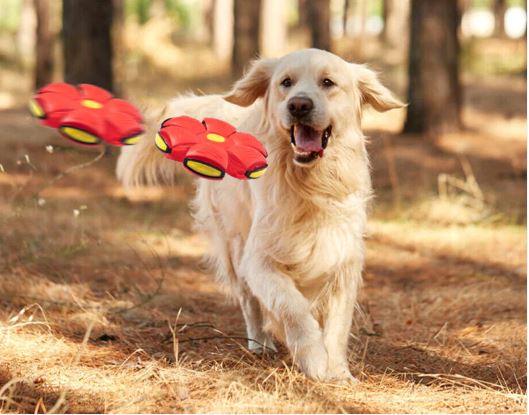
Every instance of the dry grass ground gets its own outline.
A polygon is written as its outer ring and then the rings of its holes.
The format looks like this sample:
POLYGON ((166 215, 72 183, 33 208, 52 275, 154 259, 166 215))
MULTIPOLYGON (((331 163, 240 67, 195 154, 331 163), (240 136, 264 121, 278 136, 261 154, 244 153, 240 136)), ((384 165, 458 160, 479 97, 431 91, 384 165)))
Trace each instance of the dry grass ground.
MULTIPOLYGON (((366 114, 365 123, 372 138, 370 146, 376 195, 367 241, 368 250, 362 306, 351 335, 350 366, 361 382, 355 386, 324 384, 305 379, 294 367, 284 348, 272 356, 253 355, 245 349, 243 320, 237 307, 226 302, 199 260, 208 249, 205 239, 192 231, 187 205, 194 186, 185 172, 175 189, 147 189, 126 196, 114 178, 115 153, 41 191, 49 179, 68 167, 96 156, 68 145, 50 130, 37 126, 22 109, 10 109, 0 112, 0 204, 0 412, 313 412, 526 413, 526 246, 525 81, 519 77, 493 81, 468 79, 465 118, 469 130, 432 143, 423 137, 396 136, 403 114, 366 114), (45 150, 46 145, 54 145, 53 154, 45 150)), ((144 83, 130 86, 133 95, 140 96, 144 83)))

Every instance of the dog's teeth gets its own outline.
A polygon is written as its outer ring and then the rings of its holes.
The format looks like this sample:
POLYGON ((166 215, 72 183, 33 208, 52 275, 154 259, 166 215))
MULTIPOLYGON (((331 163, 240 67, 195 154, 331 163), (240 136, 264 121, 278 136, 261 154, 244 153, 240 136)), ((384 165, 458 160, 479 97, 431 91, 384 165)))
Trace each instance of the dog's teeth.
POLYGON ((305 156, 309 155, 312 153, 309 151, 302 151, 296 148, 294 148, 294 151, 296 155, 305 156))

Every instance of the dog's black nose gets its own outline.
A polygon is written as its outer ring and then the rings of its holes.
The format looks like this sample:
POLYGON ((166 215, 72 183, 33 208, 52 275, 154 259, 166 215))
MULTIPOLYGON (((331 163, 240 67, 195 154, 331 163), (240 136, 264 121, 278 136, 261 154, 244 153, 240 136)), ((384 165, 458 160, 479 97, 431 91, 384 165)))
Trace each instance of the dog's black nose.
POLYGON ((288 109, 291 115, 296 118, 301 118, 305 116, 310 113, 313 108, 313 102, 311 98, 300 96, 296 96, 289 99, 288 104, 288 109))

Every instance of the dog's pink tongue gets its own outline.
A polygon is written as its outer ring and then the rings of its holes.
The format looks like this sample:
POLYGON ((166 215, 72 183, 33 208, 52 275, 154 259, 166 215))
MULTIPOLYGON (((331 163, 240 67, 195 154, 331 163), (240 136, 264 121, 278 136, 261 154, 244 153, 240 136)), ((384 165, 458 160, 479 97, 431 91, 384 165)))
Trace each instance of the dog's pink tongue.
POLYGON ((294 130, 295 146, 300 150, 309 152, 317 152, 319 153, 323 151, 322 140, 322 133, 308 126, 302 125, 297 125, 294 130))

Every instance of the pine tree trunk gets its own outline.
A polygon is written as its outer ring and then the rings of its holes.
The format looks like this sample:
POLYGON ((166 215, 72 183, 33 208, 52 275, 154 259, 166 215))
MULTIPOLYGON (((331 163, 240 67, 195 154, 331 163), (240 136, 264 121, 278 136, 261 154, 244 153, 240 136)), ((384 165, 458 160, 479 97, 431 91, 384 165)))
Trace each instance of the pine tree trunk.
POLYGON ((330 0, 307 0, 306 4, 308 8, 308 12, 309 24, 311 32, 311 46, 318 49, 331 50, 330 19, 330 0))
POLYGON ((404 51, 409 40, 408 37, 408 31, 409 25, 408 21, 409 17, 409 0, 383 0, 383 15, 384 25, 382 33, 382 40, 389 46, 404 51))
POLYGON ((113 0, 63 0, 63 45, 65 78, 66 82, 75 84, 82 83, 91 83, 112 91, 113 87, 113 75, 112 66, 113 54, 111 33, 113 17, 113 0))
POLYGON ((212 44, 213 35, 214 13, 214 0, 205 0, 201 2, 201 24, 202 28, 200 31, 200 39, 208 44, 212 44))
POLYGON ((113 56, 112 54, 113 92, 118 96, 123 95, 124 86, 123 82, 125 78, 126 65, 126 61, 125 57, 126 53, 124 41, 125 21, 125 0, 111 0, 113 4, 113 12, 111 36, 113 56))
POLYGON ((309 24, 309 10, 308 12, 309 6, 308 2, 313 0, 298 0, 298 18, 297 27, 300 28, 308 28, 309 24))
POLYGON ((17 61, 21 68, 27 68, 32 62, 35 50, 36 36, 36 16, 34 8, 33 0, 22 0, 20 7, 20 22, 17 30, 15 43, 17 55, 17 61))
POLYGON ((261 15, 261 25, 260 46, 261 55, 265 57, 276 57, 282 55, 285 49, 287 38, 287 20, 286 11, 284 0, 261 0, 262 4, 261 15))
POLYGON ((53 34, 51 28, 51 0, 34 0, 37 23, 36 30, 36 51, 35 74, 35 86, 37 89, 51 82, 53 74, 53 34))
POLYGON ((343 4, 342 17, 342 35, 343 37, 347 36, 347 32, 348 20, 350 11, 351 1, 349 0, 344 0, 343 4))
POLYGON ((260 19, 261 0, 234 0, 234 38, 232 60, 232 71, 235 76, 240 76, 245 66, 253 59, 257 58, 259 53, 259 41, 260 19))
POLYGON ((495 20, 494 35, 498 37, 505 37, 505 30, 504 23, 505 13, 507 9, 507 4, 506 0, 494 0, 493 4, 493 8, 494 16, 495 20))
POLYGON ((233 0, 214 0, 213 11, 213 48, 217 57, 222 60, 228 61, 232 56, 234 45, 234 7, 233 0))
POLYGON ((461 126, 460 114, 461 104, 461 87, 459 77, 459 46, 457 34, 458 24, 458 13, 457 0, 432 1, 428 0, 411 0, 411 35, 409 55, 409 75, 408 98, 409 105, 404 129, 405 133, 424 133, 434 135, 447 132, 459 130, 461 126))

